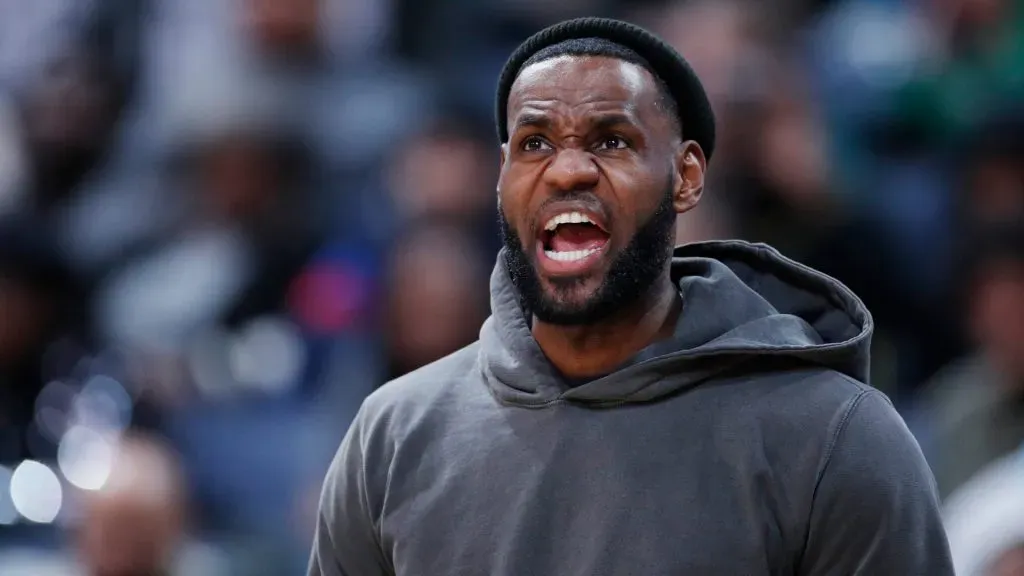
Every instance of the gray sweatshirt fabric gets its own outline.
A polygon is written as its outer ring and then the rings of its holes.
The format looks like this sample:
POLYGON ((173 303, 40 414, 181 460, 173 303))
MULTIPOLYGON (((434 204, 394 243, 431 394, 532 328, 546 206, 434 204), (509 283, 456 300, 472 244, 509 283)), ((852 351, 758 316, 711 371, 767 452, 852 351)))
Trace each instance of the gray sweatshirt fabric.
POLYGON ((945 576, 953 573, 933 478, 914 438, 885 396, 867 385, 872 318, 858 298, 838 282, 784 257, 768 246, 729 241, 693 244, 677 248, 671 268, 684 302, 674 338, 652 345, 614 373, 582 385, 568 386, 550 365, 530 333, 524 311, 499 257, 491 282, 492 312, 477 343, 381 387, 365 401, 325 478, 309 576, 515 576, 796 575, 945 576))

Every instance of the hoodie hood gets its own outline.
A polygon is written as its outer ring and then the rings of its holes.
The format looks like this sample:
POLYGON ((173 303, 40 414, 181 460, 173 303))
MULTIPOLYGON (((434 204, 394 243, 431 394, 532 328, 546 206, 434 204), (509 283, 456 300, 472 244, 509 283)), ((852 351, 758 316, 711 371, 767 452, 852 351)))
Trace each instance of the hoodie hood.
POLYGON ((869 349, 874 320, 857 296, 836 280, 785 257, 767 245, 735 241, 714 241, 679 246, 674 252, 670 272, 681 293, 683 309, 672 337, 648 346, 614 372, 578 386, 570 387, 546 358, 530 331, 527 317, 500 255, 490 283, 492 315, 481 328, 480 364, 486 384, 502 403, 538 407, 562 400, 601 405, 647 402, 700 385, 711 377, 751 361, 783 360, 835 370, 861 382, 868 383, 869 349))

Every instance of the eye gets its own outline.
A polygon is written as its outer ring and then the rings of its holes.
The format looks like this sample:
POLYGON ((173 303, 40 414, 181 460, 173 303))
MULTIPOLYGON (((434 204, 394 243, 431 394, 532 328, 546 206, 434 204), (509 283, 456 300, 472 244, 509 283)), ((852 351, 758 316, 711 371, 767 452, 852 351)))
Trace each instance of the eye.
POLYGON ((599 149, 605 150, 624 149, 629 147, 629 146, 625 139, 617 136, 611 136, 603 138, 599 141, 598 146, 599 149))
POLYGON ((550 145, 538 136, 532 136, 527 138, 523 141, 521 146, 524 151, 542 151, 550 149, 550 145))

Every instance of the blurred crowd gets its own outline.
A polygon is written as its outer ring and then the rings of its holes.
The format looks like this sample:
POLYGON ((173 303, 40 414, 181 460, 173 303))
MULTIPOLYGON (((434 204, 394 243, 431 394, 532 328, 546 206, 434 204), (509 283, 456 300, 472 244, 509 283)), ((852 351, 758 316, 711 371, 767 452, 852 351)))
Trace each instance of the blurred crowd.
POLYGON ((363 397, 383 383, 472 342, 488 312, 487 281, 498 247, 494 191, 498 154, 492 118, 494 85, 504 59, 518 43, 543 26, 579 14, 622 17, 655 30, 687 57, 705 83, 717 114, 720 138, 702 205, 678 221, 680 242, 732 237, 771 243, 790 256, 839 278, 863 298, 876 318, 873 383, 894 399, 923 446, 948 506, 948 526, 959 569, 965 574, 1024 575, 1024 164, 1024 2, 1015 0, 35 0, 0 0, 0 573, 5 575, 284 574, 303 572, 322 474, 363 397))

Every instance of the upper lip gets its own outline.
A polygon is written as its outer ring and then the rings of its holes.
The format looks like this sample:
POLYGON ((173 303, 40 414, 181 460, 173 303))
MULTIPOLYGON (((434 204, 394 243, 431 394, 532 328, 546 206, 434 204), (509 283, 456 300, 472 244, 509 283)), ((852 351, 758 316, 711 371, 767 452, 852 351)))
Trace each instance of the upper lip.
POLYGON ((576 212, 583 214, 589 219, 591 223, 607 234, 609 233, 606 217, 601 209, 593 204, 580 201, 556 201, 542 208, 538 215, 537 224, 537 232, 539 236, 543 236, 545 231, 546 224, 554 217, 561 214, 576 212))

